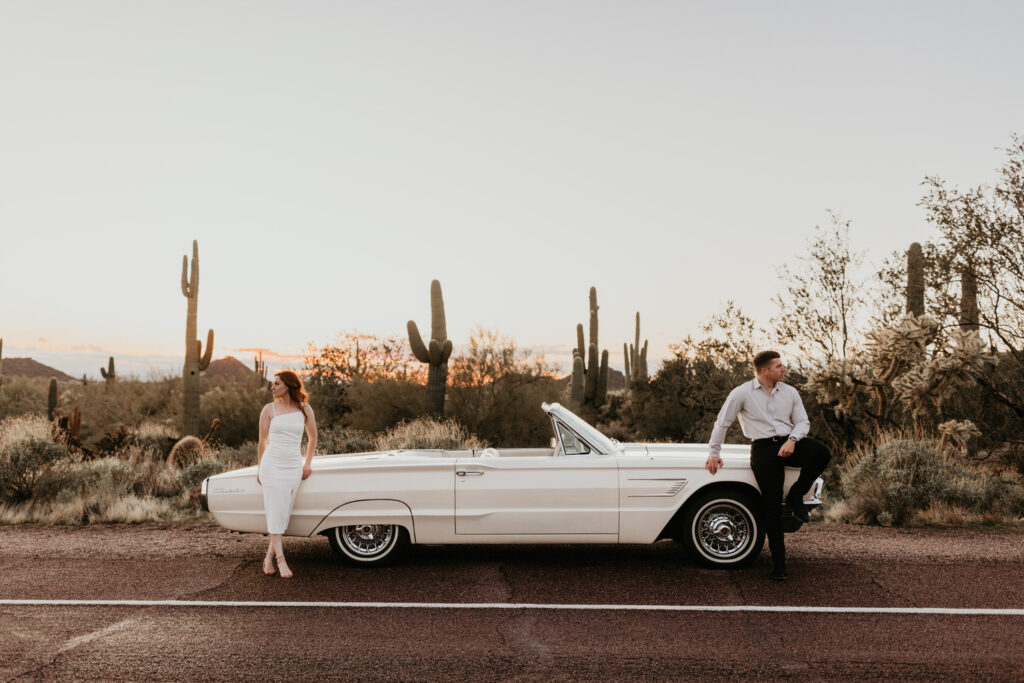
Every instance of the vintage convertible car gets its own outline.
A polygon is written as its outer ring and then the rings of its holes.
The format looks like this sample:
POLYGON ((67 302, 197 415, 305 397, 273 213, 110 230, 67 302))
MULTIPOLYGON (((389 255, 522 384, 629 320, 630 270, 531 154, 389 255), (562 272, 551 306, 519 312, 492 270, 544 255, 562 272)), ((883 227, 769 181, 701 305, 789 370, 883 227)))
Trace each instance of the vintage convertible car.
MULTIPOLYGON (((721 449, 725 467, 713 476, 705 468, 707 444, 617 443, 558 403, 541 405, 551 420, 555 435, 549 448, 458 450, 401 450, 315 457, 312 475, 301 483, 286 534, 292 536, 326 535, 341 559, 358 566, 380 565, 392 561, 407 544, 650 543, 669 537, 683 543, 697 560, 710 567, 737 567, 753 561, 763 546, 764 532, 760 519, 760 495, 749 466, 749 446, 726 445, 721 449)), ((243 532, 266 533, 262 495, 254 466, 212 476, 201 483, 202 504, 224 528, 243 532)), ((807 506, 818 506, 823 481, 819 478, 805 499, 807 506)), ((795 531, 801 525, 792 515, 785 519, 787 531, 795 531)), ((797 478, 797 470, 787 470, 786 489, 797 478)))

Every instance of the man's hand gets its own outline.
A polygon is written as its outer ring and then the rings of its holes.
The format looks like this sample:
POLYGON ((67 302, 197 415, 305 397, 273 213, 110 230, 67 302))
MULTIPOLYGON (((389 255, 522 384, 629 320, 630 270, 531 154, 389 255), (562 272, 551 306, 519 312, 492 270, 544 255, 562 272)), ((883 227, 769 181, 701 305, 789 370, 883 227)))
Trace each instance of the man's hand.
POLYGON ((716 455, 709 455, 704 466, 712 475, 716 474, 718 470, 724 467, 721 457, 716 455))
POLYGON ((788 457, 794 453, 796 442, 791 439, 786 439, 780 449, 778 453, 778 457, 788 457))

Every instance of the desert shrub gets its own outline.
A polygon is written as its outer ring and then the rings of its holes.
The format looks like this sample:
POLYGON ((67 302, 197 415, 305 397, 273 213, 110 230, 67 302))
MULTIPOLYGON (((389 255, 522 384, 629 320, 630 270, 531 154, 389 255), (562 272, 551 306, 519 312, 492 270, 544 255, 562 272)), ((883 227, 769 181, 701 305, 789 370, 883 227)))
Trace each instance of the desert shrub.
POLYGON ((241 380, 230 378, 203 379, 200 409, 200 436, 204 435, 215 418, 220 420, 214 439, 225 445, 235 446, 258 437, 259 419, 262 408, 272 400, 270 392, 263 386, 258 386, 252 381, 241 380))
POLYGON ((553 376, 553 368, 548 366, 543 356, 536 356, 530 350, 517 348, 514 340, 497 332, 477 327, 473 330, 466 349, 452 358, 446 413, 482 439, 498 445, 514 447, 546 445, 552 434, 550 420, 540 408, 542 402, 558 401, 563 387, 553 376))
POLYGON ((230 468, 234 468, 252 465, 256 464, 257 459, 258 445, 257 441, 247 441, 235 446, 226 446, 222 445, 216 448, 207 448, 206 459, 213 459, 221 463, 230 468))
POLYGON ((898 438, 883 442, 875 448, 865 447, 853 453, 840 469, 841 483, 850 519, 885 525, 903 525, 916 516, 920 518, 925 511, 939 506, 954 507, 968 512, 1017 515, 1024 511, 1024 489, 1020 477, 997 474, 986 468, 960 461, 941 451, 935 441, 898 438))
POLYGON ((377 450, 426 449, 443 449, 450 450, 483 448, 487 445, 454 420, 439 421, 431 418, 419 418, 395 426, 376 437, 374 444, 377 450))
MULTIPOLYGON (((344 426, 357 430, 374 433, 383 431, 401 422, 413 419, 425 413, 425 386, 401 379, 380 379, 372 382, 356 382, 349 386, 347 392, 347 399, 350 410, 343 418, 344 426)), ((318 407, 313 403, 314 410, 318 407)))
POLYGON ((96 451, 101 457, 115 455, 125 450, 135 443, 135 434, 123 425, 119 425, 111 430, 104 433, 102 437, 96 441, 96 451))
POLYGON ((135 441, 144 457, 151 460, 166 460, 178 438, 176 430, 165 424, 153 422, 143 422, 135 432, 135 441))
POLYGON ((168 457, 168 463, 179 468, 184 468, 191 464, 200 460, 204 457, 205 451, 205 444, 198 438, 194 436, 185 436, 174 444, 168 457))
POLYGON ((7 501, 27 500, 33 496, 35 485, 39 476, 47 468, 72 457, 66 447, 57 444, 50 440, 33 436, 23 439, 6 441, 0 448, 0 500, 7 501))
POLYGON ((227 469, 224 464, 216 460, 210 459, 204 459, 193 463, 181 471, 177 478, 179 488, 186 491, 200 485, 202 481, 208 477, 226 470, 227 469))
POLYGON ((337 427, 332 427, 325 429, 318 429, 318 440, 317 449, 318 453, 327 454, 358 453, 374 450, 373 436, 362 431, 337 427))
POLYGON ((47 405, 48 379, 44 378, 32 378, 16 376, 4 376, 2 391, 0 391, 0 419, 31 415, 45 415, 47 405))

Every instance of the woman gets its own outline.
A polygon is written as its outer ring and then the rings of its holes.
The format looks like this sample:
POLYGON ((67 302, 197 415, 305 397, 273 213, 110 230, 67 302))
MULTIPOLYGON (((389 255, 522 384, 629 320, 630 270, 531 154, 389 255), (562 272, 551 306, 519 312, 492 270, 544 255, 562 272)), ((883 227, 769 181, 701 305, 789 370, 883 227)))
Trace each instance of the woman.
POLYGON ((274 402, 265 406, 260 415, 259 432, 257 482, 262 486, 269 541, 269 545, 263 566, 264 573, 269 576, 275 573, 274 560, 276 555, 277 566, 283 578, 291 578, 293 574, 286 563, 283 551, 282 536, 286 529, 300 481, 305 479, 311 474, 311 462, 318 441, 315 419, 312 409, 306 401, 307 397, 301 380, 295 372, 285 370, 277 373, 271 387, 274 402), (301 442, 303 430, 309 436, 304 462, 301 456, 301 442))

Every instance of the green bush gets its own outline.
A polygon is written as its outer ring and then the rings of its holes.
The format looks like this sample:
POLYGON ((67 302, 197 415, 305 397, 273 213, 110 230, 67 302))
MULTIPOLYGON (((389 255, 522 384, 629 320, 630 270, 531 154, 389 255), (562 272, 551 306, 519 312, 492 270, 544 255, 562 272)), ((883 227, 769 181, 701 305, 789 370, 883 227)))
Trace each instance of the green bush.
POLYGON ((182 471, 178 478, 179 487, 184 490, 188 490, 200 485, 203 480, 210 476, 223 472, 227 469, 224 464, 216 460, 210 459, 204 459, 191 464, 182 471))
POLYGON ((28 499, 33 496, 36 483, 41 473, 47 468, 71 458, 70 452, 63 446, 59 445, 48 439, 31 437, 26 439, 8 442, 0 446, 0 501, 15 502, 28 499))
POLYGON ((935 441, 925 440, 896 439, 852 455, 841 471, 841 483, 851 518, 886 525, 902 525, 934 506, 948 506, 974 513, 1002 515, 1019 515, 1024 509, 1024 487, 1019 477, 996 474, 985 468, 959 461, 940 451, 935 441))

